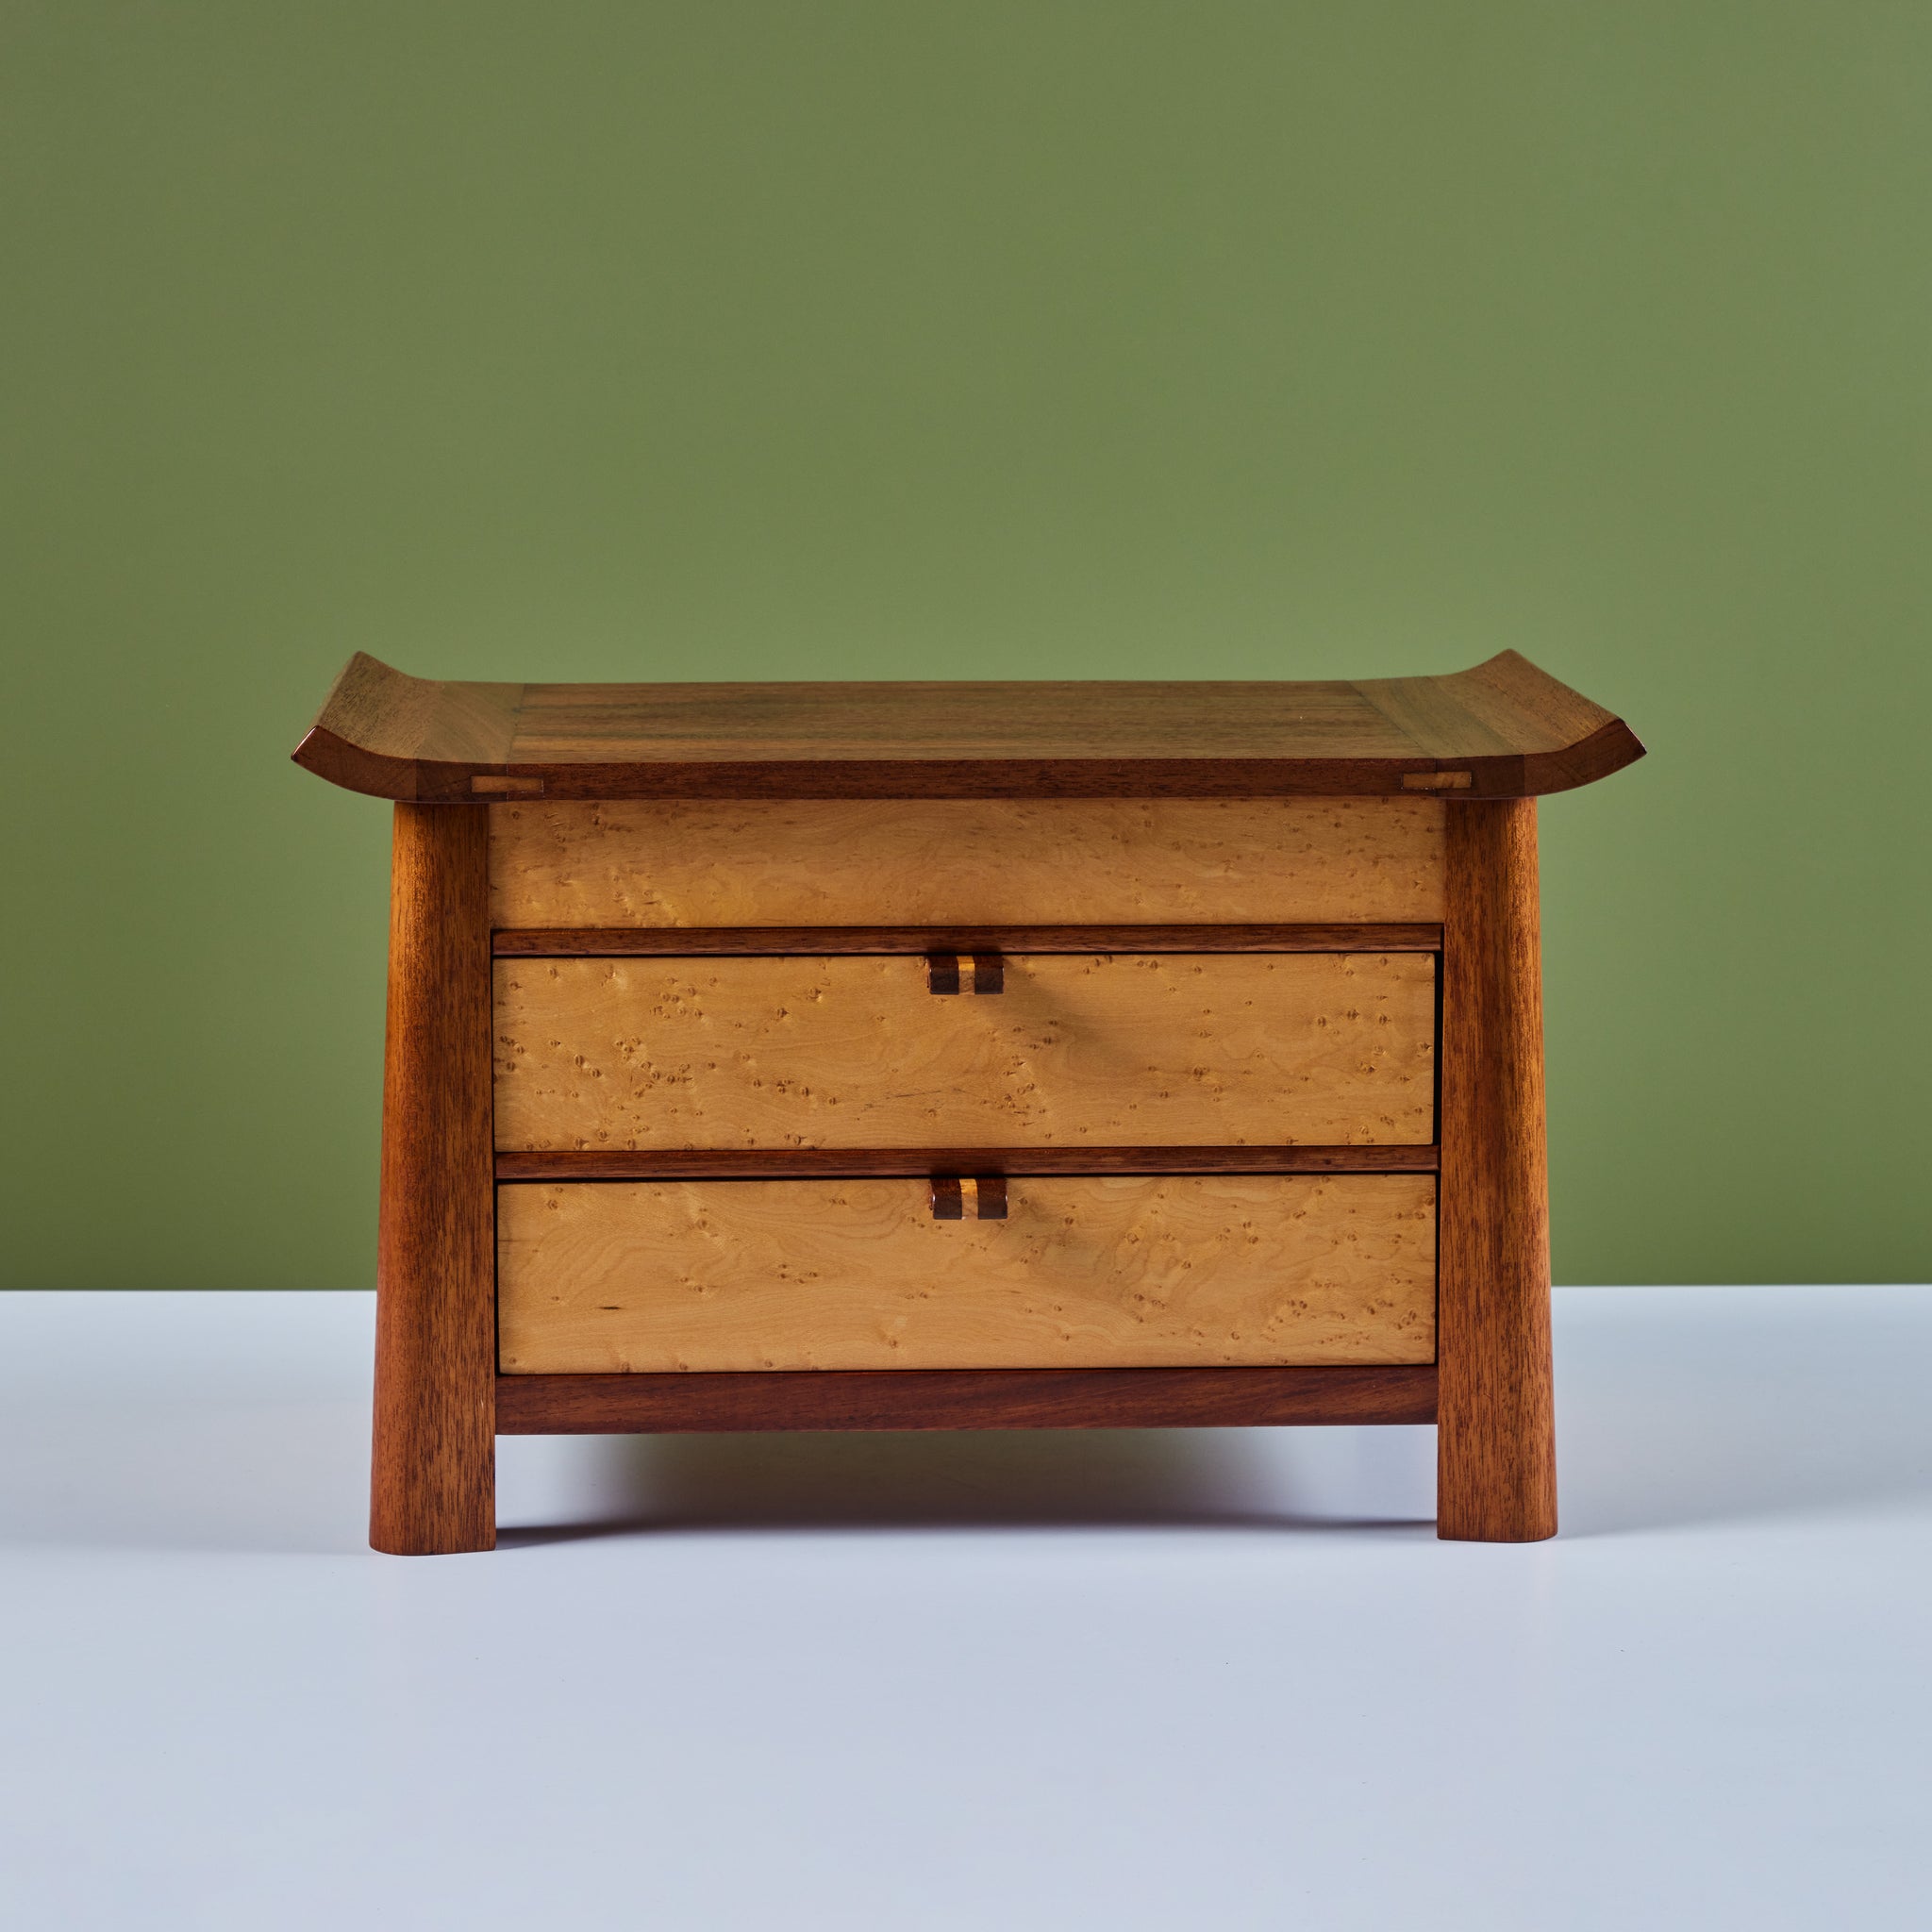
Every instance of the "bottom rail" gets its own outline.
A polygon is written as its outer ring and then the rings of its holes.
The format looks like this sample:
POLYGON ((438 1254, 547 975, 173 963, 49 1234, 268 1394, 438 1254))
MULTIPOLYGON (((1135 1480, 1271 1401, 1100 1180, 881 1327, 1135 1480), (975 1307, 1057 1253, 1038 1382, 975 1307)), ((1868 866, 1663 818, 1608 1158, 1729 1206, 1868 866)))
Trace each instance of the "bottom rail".
POLYGON ((1432 1424, 1437 1415, 1437 1369, 1433 1366, 1035 1370, 832 1371, 498 1375, 496 1382, 496 1430, 499 1435, 788 1430, 887 1430, 1432 1424))

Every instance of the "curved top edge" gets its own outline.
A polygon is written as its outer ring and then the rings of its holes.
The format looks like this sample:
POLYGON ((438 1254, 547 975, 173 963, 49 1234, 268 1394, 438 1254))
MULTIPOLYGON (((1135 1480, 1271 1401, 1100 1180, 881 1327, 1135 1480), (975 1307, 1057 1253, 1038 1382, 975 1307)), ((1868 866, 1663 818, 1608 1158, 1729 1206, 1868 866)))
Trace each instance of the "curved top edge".
POLYGON ((1432 794, 1459 798, 1532 796, 1591 783, 1641 758, 1644 748, 1623 721, 1509 649, 1468 670, 1434 676, 1350 681, 1146 681, 525 685, 415 678, 358 651, 343 669, 293 757, 298 764, 344 788, 391 799, 436 802, 509 797, 1215 796, 1432 794))
POLYGON ((1431 676, 1357 681, 1355 688, 1421 752, 1444 763, 1514 756, 1524 760, 1523 782, 1512 795, 1528 796, 1572 789, 1613 774, 1644 755, 1644 747, 1621 718, 1564 684, 1510 648, 1465 671, 1431 676))
POLYGON ((357 651, 339 675, 310 727, 291 757, 300 766, 350 790, 407 801, 420 796, 420 767, 425 763, 481 769, 499 767, 511 757, 524 685, 421 679, 408 675, 357 651))

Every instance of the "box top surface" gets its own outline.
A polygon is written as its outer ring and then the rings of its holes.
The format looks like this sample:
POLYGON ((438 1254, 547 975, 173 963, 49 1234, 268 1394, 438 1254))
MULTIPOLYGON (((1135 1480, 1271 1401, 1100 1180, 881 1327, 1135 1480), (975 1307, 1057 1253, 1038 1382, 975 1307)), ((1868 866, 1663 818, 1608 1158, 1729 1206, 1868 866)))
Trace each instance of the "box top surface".
POLYGON ((1567 790, 1606 776, 1644 755, 1627 724, 1510 650, 1469 670, 1437 676, 1350 681, 1203 681, 511 684, 417 679, 359 653, 344 668, 293 759, 346 789, 402 801, 467 803, 494 798, 1240 796, 1439 794, 1447 797, 1522 797, 1567 790))

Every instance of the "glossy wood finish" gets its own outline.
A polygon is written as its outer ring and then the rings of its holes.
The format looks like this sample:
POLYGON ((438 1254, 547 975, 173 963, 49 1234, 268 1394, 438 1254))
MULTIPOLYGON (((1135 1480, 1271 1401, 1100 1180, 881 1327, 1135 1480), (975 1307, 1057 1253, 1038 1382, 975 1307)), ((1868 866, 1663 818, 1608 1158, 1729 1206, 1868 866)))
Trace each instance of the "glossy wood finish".
MULTIPOLYGON (((441 806, 399 810, 386 1111, 374 1541, 399 1550, 488 1547, 491 1420, 504 1432, 796 1427, 1149 1426, 1327 1422, 1426 1423, 1439 1418, 1443 1536, 1522 1541, 1555 1530, 1533 795, 1592 781, 1643 755, 1624 723, 1508 652, 1451 677, 1289 684, 517 685, 418 681, 359 656, 340 678, 296 760, 349 789, 441 806), (930 997, 925 1016, 1007 1010, 1022 974, 1051 957, 1366 955, 1440 967, 1441 1150, 1426 1122, 1412 1145, 1269 1132, 1165 1133, 1136 1106, 1064 1146, 935 1119, 898 1144, 746 1145, 734 1101, 729 1145, 511 1147, 491 1158, 489 951, 505 970, 691 971, 705 960, 904 965, 929 986, 993 980, 964 962, 1001 955, 997 997, 930 997), (1025 1367, 496 1374, 491 1169, 510 1194, 672 1200, 785 1189, 904 1191, 927 1240, 998 1242, 1056 1190, 1429 1189, 1440 1166, 1440 1365, 1025 1367), (489 904, 478 909, 485 823, 490 828, 489 904), (1010 1219, 979 1218, 1004 1192, 1010 1219)), ((1182 1291, 1235 1278, 1252 1245, 1297 1239, 1291 1215, 1170 1243, 1182 1291)), ((717 1243, 715 1260, 776 1278, 823 1239, 818 1226, 717 1243)), ((1130 1295, 1147 1247, 1087 1218, 1098 1243, 1083 1283, 1130 1295)), ((604 1010, 583 1063, 614 1078, 635 1041, 604 1010)), ((874 1285, 920 1313, 936 1271, 917 1261, 884 1268, 874 1285)), ((759 1308, 745 1334, 764 1347, 797 1315, 797 1295, 759 1308)), ((579 1300, 597 1270, 570 1264, 555 1275, 579 1300)), ((996 1273, 961 1275, 967 1294, 1002 1291, 996 1273)), ((1187 1078, 1220 1077, 1194 1056, 1187 1078)))
POLYGON ((1171 924, 949 926, 576 927, 498 930, 492 936, 493 952, 503 958, 557 957, 925 955, 942 951, 969 955, 979 949, 1027 953, 1436 952, 1441 944, 1441 924, 1171 924))
POLYGON ((1005 990, 1004 955, 995 948, 969 953, 935 948, 926 953, 928 991, 937 996, 986 996, 1001 994, 1005 990))
POLYGON ((1428 1424, 1436 1419, 1437 1370, 1423 1365, 1386 1367, 859 1372, 803 1374, 655 1374, 502 1376, 498 1384, 498 1433, 529 1434, 823 1430, 1200 1427, 1267 1425, 1428 1424))
POLYGON ((1008 1217, 1008 1199, 1006 1177, 1001 1174, 935 1174, 929 1179, 930 1212, 935 1220, 991 1219, 1003 1220, 1008 1217))
POLYGON ((1444 951, 1440 1297, 1439 1535, 1455 1540, 1522 1541, 1552 1537, 1557 1529, 1535 804, 1523 802, 1472 804, 1451 809, 1449 841, 1449 902, 1444 951))
POLYGON ((1017 1175, 1133 1174, 1434 1173, 1440 1168, 1436 1145, 1394 1145, 1001 1147, 910 1147, 899 1149, 593 1149, 498 1151, 494 1167, 498 1180, 605 1180, 713 1177, 727 1178, 919 1176, 939 1173, 991 1172, 1017 1175))
POLYGON ((492 923, 500 929, 543 927, 924 926, 1441 922, 1443 807, 1435 799, 996 800, 641 801, 505 805, 492 809, 492 923))
POLYGON ((918 1180, 662 1181, 603 1185, 503 1186, 497 1198, 500 1367, 506 1373, 789 1371, 1430 1362, 1434 1357, 1436 1181, 1429 1175, 1285 1176, 1018 1177, 1007 1183, 1004 1218, 935 1217, 931 1183, 918 1180))
POLYGON ((864 957, 497 960, 495 975, 496 1140, 501 1148, 899 1146, 950 1139, 961 1146, 1434 1141, 1435 961, 1432 955, 1191 955, 1007 956, 998 995, 934 998, 925 959, 864 957))
POLYGON ((338 675, 316 720, 293 756, 294 761, 348 790, 401 800, 441 799, 468 803, 475 797, 468 780, 418 774, 491 769, 510 756, 524 688, 521 684, 437 681, 406 676, 358 651, 338 675))
POLYGON ((1642 750, 1623 722, 1507 650, 1469 671, 1435 677, 1352 681, 1208 682, 468 685, 418 680, 358 654, 295 754, 298 763, 347 788, 399 798, 462 800, 536 784, 547 797, 1224 797, 1401 793, 1425 774, 1467 772, 1469 796, 1524 796, 1586 783, 1631 762, 1642 750))
POLYGON ((410 1555, 482 1550, 493 1546, 494 1331, 486 817, 481 808, 402 804, 395 807, 379 1221, 371 1542, 379 1551, 410 1555))

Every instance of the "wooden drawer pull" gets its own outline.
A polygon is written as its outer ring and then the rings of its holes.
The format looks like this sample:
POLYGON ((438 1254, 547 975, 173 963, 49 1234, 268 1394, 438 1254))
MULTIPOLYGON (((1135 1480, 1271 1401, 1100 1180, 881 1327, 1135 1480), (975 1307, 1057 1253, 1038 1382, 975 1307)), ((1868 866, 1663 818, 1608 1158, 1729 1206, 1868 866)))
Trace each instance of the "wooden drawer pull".
POLYGON ((1007 1185, 1004 1174, 974 1176, 935 1175, 931 1184, 932 1215, 935 1220, 984 1219, 1003 1220, 1008 1217, 1007 1185))
POLYGON ((934 994, 994 994, 1004 991, 1003 957, 996 951, 982 951, 967 955, 935 950, 927 954, 930 991, 934 994))

